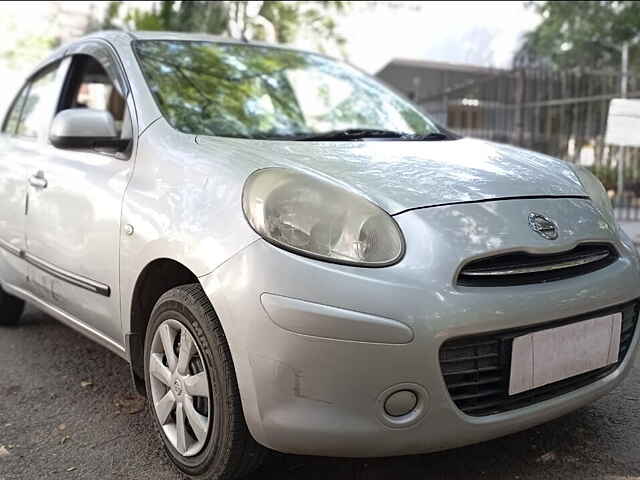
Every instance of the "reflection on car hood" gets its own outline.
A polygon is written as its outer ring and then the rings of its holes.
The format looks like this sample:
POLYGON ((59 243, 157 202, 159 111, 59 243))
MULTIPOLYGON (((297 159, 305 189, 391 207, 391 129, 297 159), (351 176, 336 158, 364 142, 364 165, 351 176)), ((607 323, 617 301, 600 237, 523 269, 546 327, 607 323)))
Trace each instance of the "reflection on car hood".
POLYGON ((539 196, 585 196, 584 189, 568 164, 558 159, 514 147, 472 139, 464 139, 449 141, 394 141, 332 142, 303 142, 250 140, 213 137, 197 137, 197 143, 210 150, 225 151, 226 156, 241 161, 245 160, 258 168, 278 166, 294 168, 327 178, 338 184, 359 192, 392 214, 409 209, 458 202, 469 202, 514 197, 539 196))

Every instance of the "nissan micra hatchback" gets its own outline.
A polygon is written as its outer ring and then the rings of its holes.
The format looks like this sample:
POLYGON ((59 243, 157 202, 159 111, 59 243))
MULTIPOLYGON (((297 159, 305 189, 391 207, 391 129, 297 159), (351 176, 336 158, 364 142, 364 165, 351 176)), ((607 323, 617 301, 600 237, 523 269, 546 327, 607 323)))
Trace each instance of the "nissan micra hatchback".
POLYGON ((159 434, 171 460, 186 474, 199 478, 228 479, 244 475, 259 465, 268 449, 297 454, 341 456, 390 456, 442 450, 500 436, 542 423, 595 400, 616 386, 630 370, 636 348, 640 270, 633 244, 617 225, 603 186, 586 170, 553 158, 507 146, 454 136, 369 76, 324 56, 278 47, 222 40, 200 35, 100 33, 60 48, 29 77, 4 118, 0 145, 0 324, 16 324, 27 301, 130 361, 134 386, 147 397, 159 434))

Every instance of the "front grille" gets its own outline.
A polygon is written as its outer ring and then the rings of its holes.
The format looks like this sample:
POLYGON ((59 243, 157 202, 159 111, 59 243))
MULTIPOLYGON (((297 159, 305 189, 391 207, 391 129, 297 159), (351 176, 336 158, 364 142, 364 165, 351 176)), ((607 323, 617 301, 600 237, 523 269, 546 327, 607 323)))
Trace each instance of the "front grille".
POLYGON ((474 416, 485 416, 528 406, 572 391, 587 385, 605 376, 617 368, 623 360, 630 347, 636 327, 638 312, 638 303, 634 302, 625 305, 578 317, 534 326, 453 339, 443 343, 439 353, 441 370, 449 393, 456 406, 466 414, 474 416), (511 367, 511 346, 514 338, 526 334, 618 312, 623 312, 620 347, 618 363, 611 365, 515 395, 509 396, 508 392, 511 367))
POLYGON ((610 244, 600 244, 584 243, 568 251, 551 254, 532 254, 524 252, 515 252, 487 257, 469 262, 461 270, 456 281, 459 285, 477 287, 504 286, 532 284, 564 279, 586 274, 603 268, 614 262, 618 256, 616 251, 610 244))

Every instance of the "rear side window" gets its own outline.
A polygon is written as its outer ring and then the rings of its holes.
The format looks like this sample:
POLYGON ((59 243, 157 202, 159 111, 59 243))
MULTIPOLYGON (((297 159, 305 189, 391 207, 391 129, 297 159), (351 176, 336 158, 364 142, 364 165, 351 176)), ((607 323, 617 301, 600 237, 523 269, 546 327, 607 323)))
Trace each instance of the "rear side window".
POLYGON ((31 81, 24 105, 22 109, 22 114, 16 131, 17 135, 30 138, 37 138, 42 128, 42 120, 50 117, 53 112, 54 107, 57 97, 56 83, 55 81, 58 64, 45 70, 39 74, 31 81))
POLYGON ((25 99, 27 95, 28 90, 28 86, 24 86, 12 105, 10 110, 7 115, 3 128, 3 132, 10 134, 14 134, 16 133, 25 99))

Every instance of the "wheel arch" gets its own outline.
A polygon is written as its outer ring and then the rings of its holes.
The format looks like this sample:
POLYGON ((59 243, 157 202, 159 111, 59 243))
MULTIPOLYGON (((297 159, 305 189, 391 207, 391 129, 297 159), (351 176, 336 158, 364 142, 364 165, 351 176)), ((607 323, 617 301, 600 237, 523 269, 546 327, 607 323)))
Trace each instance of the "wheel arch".
POLYGON ((169 258, 158 258, 148 263, 139 274, 136 280, 131 300, 130 311, 130 325, 125 341, 129 359, 133 383, 136 391, 142 395, 147 395, 144 383, 144 345, 146 330, 152 311, 159 298, 168 291, 177 286, 196 283, 200 283, 198 278, 191 269, 179 262, 169 258))

